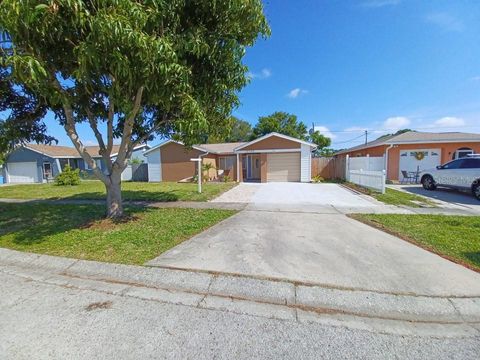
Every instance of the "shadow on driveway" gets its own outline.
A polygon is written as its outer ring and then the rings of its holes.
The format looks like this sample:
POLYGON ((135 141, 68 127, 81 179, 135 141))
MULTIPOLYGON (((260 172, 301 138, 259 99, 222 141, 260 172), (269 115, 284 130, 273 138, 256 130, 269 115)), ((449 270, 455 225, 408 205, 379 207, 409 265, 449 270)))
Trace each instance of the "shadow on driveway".
POLYGON ((475 198, 471 193, 466 191, 466 192, 443 188, 438 188, 433 191, 428 191, 424 189, 421 185, 399 185, 397 186, 392 186, 392 188, 397 189, 401 189, 408 192, 413 194, 422 195, 435 200, 438 200, 452 204, 467 207, 476 210, 480 211, 480 201, 475 198))

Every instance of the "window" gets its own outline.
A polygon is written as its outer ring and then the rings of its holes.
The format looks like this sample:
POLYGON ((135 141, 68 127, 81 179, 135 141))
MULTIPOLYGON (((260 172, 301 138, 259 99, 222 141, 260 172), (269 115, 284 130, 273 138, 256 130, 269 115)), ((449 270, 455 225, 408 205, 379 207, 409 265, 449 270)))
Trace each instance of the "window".
POLYGON ((446 164, 441 168, 445 169, 458 169, 462 167, 464 160, 459 159, 450 162, 446 164))
POLYGON ((461 168, 464 169, 480 169, 480 157, 479 159, 475 158, 470 158, 472 159, 463 159, 462 161, 461 168))
POLYGON ((46 179, 52 178, 52 170, 51 163, 47 162, 43 163, 43 177, 46 179))
MULTIPOLYGON (((99 159, 95 159, 95 163, 97 168, 101 169, 102 168, 101 164, 102 166, 102 161, 99 159)), ((85 162, 85 169, 88 170, 92 170, 87 162, 85 162)))
POLYGON ((453 155, 453 159, 458 159, 463 158, 470 154, 473 154, 473 150, 469 148, 461 148, 457 150, 456 150, 454 154, 453 155))
POLYGON ((226 170, 233 169, 235 164, 235 158, 234 156, 231 156, 227 157, 220 157, 219 160, 219 169, 224 170, 226 170))

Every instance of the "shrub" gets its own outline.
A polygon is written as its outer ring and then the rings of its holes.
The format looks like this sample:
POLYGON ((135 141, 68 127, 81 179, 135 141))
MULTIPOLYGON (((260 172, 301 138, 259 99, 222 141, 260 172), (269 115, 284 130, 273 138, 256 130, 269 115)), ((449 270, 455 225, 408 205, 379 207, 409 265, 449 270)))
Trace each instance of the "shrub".
POLYGON ((232 181, 230 177, 231 176, 226 175, 223 177, 223 181, 226 183, 232 181))
POLYGON ((312 180, 313 183, 320 183, 324 181, 324 178, 318 175, 317 175, 313 177, 312 180))
POLYGON ((80 183, 80 173, 79 169, 73 169, 68 165, 66 165, 62 172, 55 177, 55 184, 61 186, 69 186, 79 185, 80 183))

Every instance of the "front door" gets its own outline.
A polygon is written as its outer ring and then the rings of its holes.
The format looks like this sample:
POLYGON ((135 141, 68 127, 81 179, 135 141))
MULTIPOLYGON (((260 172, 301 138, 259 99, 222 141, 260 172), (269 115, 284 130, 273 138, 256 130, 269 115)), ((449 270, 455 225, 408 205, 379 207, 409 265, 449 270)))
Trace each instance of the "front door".
POLYGON ((260 155, 256 154, 254 155, 247 155, 247 180, 260 180, 260 155))

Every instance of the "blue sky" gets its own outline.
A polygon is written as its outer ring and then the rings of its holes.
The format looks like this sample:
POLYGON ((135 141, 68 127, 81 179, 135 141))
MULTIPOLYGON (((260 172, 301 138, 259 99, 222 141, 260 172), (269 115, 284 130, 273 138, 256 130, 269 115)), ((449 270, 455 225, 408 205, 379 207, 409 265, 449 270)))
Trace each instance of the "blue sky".
MULTIPOLYGON (((250 68, 252 81, 240 94, 242 104, 233 114, 255 125, 258 117, 277 111, 285 111, 295 114, 310 127, 313 122, 317 128, 333 138, 333 148, 350 147, 363 142, 362 134, 365 128, 369 130, 369 140, 383 133, 407 127, 424 131, 451 131, 480 132, 480 1, 380 0, 337 1, 317 0, 265 0, 265 11, 272 30, 271 38, 260 41, 247 51, 245 62, 250 68)), ((71 145, 62 130, 49 119, 46 124, 59 139, 61 144, 71 145)), ((83 126, 80 131, 87 143, 94 143, 94 136, 83 126)))

